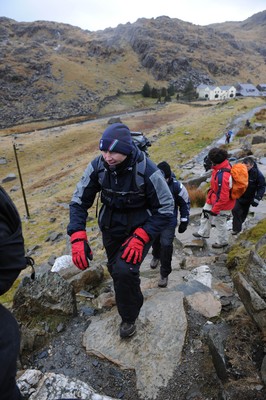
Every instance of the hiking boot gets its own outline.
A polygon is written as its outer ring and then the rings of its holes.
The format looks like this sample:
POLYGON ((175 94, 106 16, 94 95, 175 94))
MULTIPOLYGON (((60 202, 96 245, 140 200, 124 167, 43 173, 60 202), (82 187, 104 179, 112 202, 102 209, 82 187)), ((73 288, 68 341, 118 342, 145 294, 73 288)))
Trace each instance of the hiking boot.
POLYGON ((199 238, 209 238, 209 236, 203 236, 201 235, 197 232, 193 233, 192 233, 194 237, 199 238))
POLYGON ((136 327, 135 323, 122 322, 120 326, 120 336, 121 338, 125 338, 130 337, 134 335, 136 331, 136 327))
POLYGON ((212 248, 219 249, 223 248, 229 245, 227 244, 229 243, 222 244, 214 243, 212 246, 212 248))
POLYGON ((168 281, 168 277, 163 277, 161 276, 158 283, 158 287, 165 288, 163 287, 167 287, 168 281))
POLYGON ((153 258, 151 261, 150 266, 151 269, 156 269, 158 267, 160 260, 154 257, 153 258))
POLYGON ((232 235, 236 235, 240 233, 242 231, 232 231, 231 233, 232 235))

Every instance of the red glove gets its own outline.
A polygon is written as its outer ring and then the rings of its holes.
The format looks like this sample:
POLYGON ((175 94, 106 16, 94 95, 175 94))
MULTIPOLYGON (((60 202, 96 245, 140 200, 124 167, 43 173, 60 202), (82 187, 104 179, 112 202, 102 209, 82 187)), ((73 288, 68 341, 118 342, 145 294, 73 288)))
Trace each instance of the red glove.
POLYGON ((93 254, 88 243, 87 235, 85 231, 79 231, 72 234, 70 240, 71 240, 72 248, 72 258, 73 262, 79 269, 84 270, 89 267, 89 264, 88 259, 91 260, 93 259, 93 254))
POLYGON ((128 239, 121 245, 126 247, 121 257, 123 260, 124 258, 127 263, 131 262, 134 264, 140 263, 142 259, 143 249, 145 245, 146 244, 150 241, 150 237, 149 236, 144 229, 140 228, 137 228, 133 233, 133 235, 128 238, 128 239))

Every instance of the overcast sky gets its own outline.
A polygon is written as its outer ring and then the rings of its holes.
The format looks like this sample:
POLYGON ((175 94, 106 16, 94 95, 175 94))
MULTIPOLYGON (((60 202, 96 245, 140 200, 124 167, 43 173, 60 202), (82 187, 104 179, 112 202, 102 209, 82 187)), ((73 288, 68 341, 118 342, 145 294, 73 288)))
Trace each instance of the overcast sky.
POLYGON ((256 13, 266 9, 266 0, 134 0, 130 1, 122 0, 0 0, 0 16, 10 18, 20 22, 32 22, 38 20, 53 21, 67 23, 91 31, 104 29, 110 27, 116 27, 119 23, 124 24, 128 22, 134 23, 138 18, 155 18, 163 15, 200 25, 205 25, 218 22, 233 21, 242 21, 256 13))

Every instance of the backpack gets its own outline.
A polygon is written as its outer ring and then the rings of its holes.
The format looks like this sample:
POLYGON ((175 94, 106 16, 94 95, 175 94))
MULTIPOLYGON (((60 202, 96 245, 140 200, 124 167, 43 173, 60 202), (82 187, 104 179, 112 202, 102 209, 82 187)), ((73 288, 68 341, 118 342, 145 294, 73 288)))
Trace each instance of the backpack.
POLYGON ((148 155, 148 151, 147 148, 151 146, 151 144, 147 137, 141 132, 134 132, 132 131, 130 132, 132 137, 133 142, 137 145, 137 147, 147 155, 148 155))
POLYGON ((204 168, 206 172, 210 170, 212 166, 212 163, 209 158, 207 154, 204 158, 203 163, 204 168))
POLYGON ((5 293, 11 287, 21 270, 25 269, 27 265, 31 265, 33 269, 34 262, 32 258, 25 256, 24 241, 20 217, 18 212, 13 202, 4 189, 0 185, 0 258, 1 262, 0 267, 0 294, 5 293))
POLYGON ((230 173, 232 178, 232 187, 230 193, 231 200, 232 199, 237 199, 241 197, 245 192, 248 186, 249 179, 248 175, 248 171, 246 166, 247 165, 239 163, 235 163, 231 168, 231 170, 227 168, 223 168, 218 171, 217 170, 216 177, 218 177, 218 186, 217 197, 219 200, 221 189, 223 172, 226 172, 225 171, 230 173))
MULTIPOLYGON (((146 167, 146 157, 149 156, 147 149, 147 148, 151 146, 151 144, 147 137, 141 132, 139 132, 131 131, 130 134, 131 132, 132 139, 136 146, 141 150, 143 155, 143 159, 137 162, 137 168, 135 168, 135 179, 136 185, 139 189, 140 188, 144 181, 144 175, 146 167)), ((103 181, 105 170, 101 165, 101 157, 99 157, 98 162, 98 170, 99 182, 102 183, 103 181)))

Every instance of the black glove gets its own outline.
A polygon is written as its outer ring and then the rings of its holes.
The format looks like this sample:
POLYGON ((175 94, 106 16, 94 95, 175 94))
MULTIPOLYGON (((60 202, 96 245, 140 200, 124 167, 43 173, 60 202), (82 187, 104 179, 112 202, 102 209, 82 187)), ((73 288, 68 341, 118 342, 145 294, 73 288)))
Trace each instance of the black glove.
POLYGON ((209 219, 209 216, 216 216, 219 215, 215 213, 210 210, 207 210, 203 209, 202 211, 204 218, 209 219))
POLYGON ((259 200, 255 198, 254 198, 251 204, 253 207, 257 207, 259 204, 259 200))
POLYGON ((186 221, 181 221, 179 226, 178 229, 178 233, 182 234, 183 233, 186 231, 188 224, 188 222, 186 221))
POLYGON ((212 216, 216 216, 219 215, 211 211, 209 211, 209 214, 212 216))

